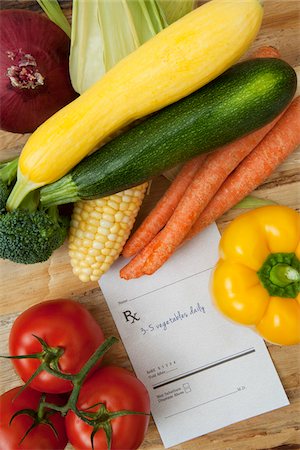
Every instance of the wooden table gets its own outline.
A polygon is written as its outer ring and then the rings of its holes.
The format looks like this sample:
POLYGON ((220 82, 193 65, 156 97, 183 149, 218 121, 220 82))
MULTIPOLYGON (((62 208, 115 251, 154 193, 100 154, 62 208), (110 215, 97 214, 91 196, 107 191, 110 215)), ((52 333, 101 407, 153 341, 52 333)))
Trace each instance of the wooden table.
MULTIPOLYGON (((119 336, 105 301, 96 283, 81 283, 71 272, 66 244, 55 252, 47 262, 31 266, 19 265, 6 261, 0 261, 0 354, 7 354, 7 345, 10 328, 17 315, 30 306, 43 300, 62 297, 75 299, 85 305, 98 320, 107 336, 113 335, 119 336)), ((270 353, 290 401, 292 405, 230 426, 175 447, 178 450, 195 450, 201 448, 208 450, 251 450, 268 449, 293 450, 300 449, 300 403, 299 346, 283 347, 268 344, 270 353)), ((263 44, 273 45, 280 49, 284 59, 294 66, 300 64, 299 54, 300 42, 300 1, 283 1, 266 0, 263 26, 252 50, 263 44)), ((261 186, 255 191, 255 195, 273 200, 296 209, 299 208, 300 186, 300 150, 297 151, 261 186)), ((0 159, 5 160, 18 153, 29 136, 0 132, 0 159)), ((162 176, 153 181, 151 191, 145 200, 138 221, 143 218, 168 185, 168 181, 162 176)), ((8 360, 1 360, 0 387, 1 393, 21 384, 8 360)), ((106 363, 113 363, 127 368, 131 368, 124 346, 119 342, 104 359, 106 363)), ((157 429, 151 419, 148 432, 141 448, 145 450, 158 450, 163 448, 157 429)), ((34 1, 5 1, 0 8, 21 7, 40 10, 34 1)), ((221 231, 241 211, 236 209, 228 212, 217 222, 221 231)), ((70 16, 70 2, 64 0, 62 3, 67 15, 70 16)))

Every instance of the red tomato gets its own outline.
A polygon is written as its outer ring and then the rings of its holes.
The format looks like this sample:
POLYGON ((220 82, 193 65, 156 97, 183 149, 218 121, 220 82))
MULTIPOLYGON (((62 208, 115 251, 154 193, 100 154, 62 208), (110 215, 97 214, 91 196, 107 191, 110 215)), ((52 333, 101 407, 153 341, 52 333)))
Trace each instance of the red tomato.
MULTIPOLYGON (((68 441, 65 429, 65 419, 59 413, 55 413, 49 417, 49 419, 57 431, 57 437, 49 425, 39 424, 30 431, 21 444, 19 443, 33 423, 33 418, 23 414, 14 418, 10 426, 9 423, 13 415, 18 411, 22 409, 32 409, 36 411, 40 402, 41 393, 27 387, 16 399, 14 399, 20 387, 5 392, 0 398, 0 446, 1 450, 16 450, 20 449, 33 450, 60 450, 64 449, 68 441)), ((56 396, 47 396, 47 401, 60 405, 64 404, 65 400, 56 396)))
MULTIPOLYGON (((9 340, 9 350, 11 356, 19 355, 34 354, 42 351, 42 346, 33 335, 40 337, 51 347, 61 347, 65 352, 59 359, 59 367, 62 372, 73 374, 77 373, 98 347, 103 343, 104 337, 102 330, 90 313, 79 303, 71 300, 58 299, 40 303, 23 312, 15 321, 11 330, 9 340)), ((71 381, 60 379, 43 371, 30 383, 30 387, 42 392, 53 393, 61 393, 70 391, 73 387, 71 381)), ((26 359, 12 360, 17 372, 25 383, 40 365, 40 359, 26 359)))
MULTIPOLYGON (((133 374, 122 368, 109 366, 99 369, 83 384, 78 398, 77 407, 81 410, 88 409, 88 412, 93 412, 98 410, 99 406, 88 408, 91 406, 100 402, 105 404, 108 411, 113 412, 121 410, 128 410, 140 412, 150 413, 150 402, 148 393, 145 387, 140 380, 136 378, 133 374)), ((112 450, 134 450, 138 448, 143 441, 148 425, 149 419, 149 415, 128 415, 116 418, 111 421, 112 431, 112 450)), ((69 411, 66 417, 66 427, 69 440, 76 450, 89 450, 92 448, 91 443, 91 435, 93 428, 75 415, 73 411, 69 411)), ((94 436, 94 450, 107 450, 107 442, 105 432, 100 428, 94 436)))

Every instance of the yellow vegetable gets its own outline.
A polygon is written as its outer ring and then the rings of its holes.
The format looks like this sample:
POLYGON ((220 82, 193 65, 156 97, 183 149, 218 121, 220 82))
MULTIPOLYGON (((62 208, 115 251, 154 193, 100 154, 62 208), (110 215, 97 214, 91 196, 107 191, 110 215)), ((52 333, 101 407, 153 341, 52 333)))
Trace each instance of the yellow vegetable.
POLYGON ((223 72, 239 59, 248 48, 259 31, 263 14, 263 9, 259 0, 212 0, 191 12, 159 33, 121 61, 108 72, 103 77, 76 100, 59 111, 36 130, 26 143, 20 158, 17 182, 8 202, 8 209, 15 209, 29 191, 55 181, 64 175, 83 158, 101 144, 112 133, 138 118, 145 116, 170 104, 189 94, 209 82, 223 72))
POLYGON ((220 241, 220 259, 213 274, 212 287, 213 295, 217 306, 226 316, 243 325, 253 326, 262 337, 269 341, 282 345, 298 344, 300 341, 300 216, 296 211, 284 206, 266 206, 251 211, 238 217, 227 227, 220 241))
POLYGON ((136 217, 143 199, 147 183, 136 187, 104 198, 87 201, 80 201, 75 204, 71 222, 69 241, 69 253, 74 274, 78 276, 81 281, 96 281, 105 273, 120 254, 133 226, 136 217))

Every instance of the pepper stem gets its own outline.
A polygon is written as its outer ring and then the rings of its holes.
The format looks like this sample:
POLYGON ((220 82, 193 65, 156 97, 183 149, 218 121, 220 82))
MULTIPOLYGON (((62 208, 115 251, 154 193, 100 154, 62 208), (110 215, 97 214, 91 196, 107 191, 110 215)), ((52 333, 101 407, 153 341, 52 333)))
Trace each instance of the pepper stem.
POLYGON ((271 296, 275 296, 287 298, 295 298, 300 291, 300 261, 294 253, 275 253, 269 255, 261 268, 258 272, 258 276, 262 284, 271 296))
POLYGON ((285 287, 294 282, 296 282, 300 280, 300 274, 298 270, 291 266, 286 264, 278 264, 274 266, 273 266, 271 270, 270 271, 270 279, 272 283, 276 285, 281 287, 285 287))

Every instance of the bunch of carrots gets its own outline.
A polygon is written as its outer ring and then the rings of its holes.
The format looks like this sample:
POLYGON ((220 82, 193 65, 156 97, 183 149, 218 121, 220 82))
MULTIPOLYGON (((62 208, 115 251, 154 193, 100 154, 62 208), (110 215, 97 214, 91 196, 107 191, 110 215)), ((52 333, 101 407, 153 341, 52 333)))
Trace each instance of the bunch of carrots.
MULTIPOLYGON (((217 219, 260 185, 297 147, 300 143, 300 97, 296 97, 283 114, 261 129, 217 150, 211 154, 198 156, 184 165, 169 188, 146 219, 127 242, 123 250, 123 256, 128 257, 135 256, 120 272, 120 276, 125 279, 137 278, 145 274, 151 275, 162 266, 183 242, 193 237, 217 219)), ((251 57, 280 57, 278 50, 272 47, 262 47, 251 57)))

